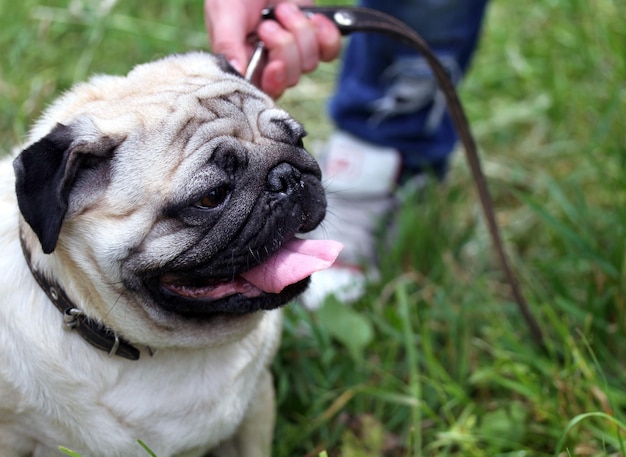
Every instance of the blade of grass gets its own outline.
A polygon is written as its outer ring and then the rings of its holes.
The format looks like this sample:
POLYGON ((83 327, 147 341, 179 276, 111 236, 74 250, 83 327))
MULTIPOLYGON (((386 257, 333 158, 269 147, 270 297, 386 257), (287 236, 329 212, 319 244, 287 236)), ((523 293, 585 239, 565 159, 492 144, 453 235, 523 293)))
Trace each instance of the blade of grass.
POLYGON ((422 422, 421 409, 422 398, 419 365, 415 340, 415 333, 412 327, 412 314, 416 311, 409 304, 408 296, 404 286, 400 285, 396 290, 396 296, 398 303, 400 316, 402 317, 403 326, 404 348, 406 352, 406 362, 408 369, 408 389, 409 393, 417 402, 416 406, 411 407, 411 422, 410 435, 412 438, 412 455, 417 457, 422 455, 422 437, 421 426, 422 422))

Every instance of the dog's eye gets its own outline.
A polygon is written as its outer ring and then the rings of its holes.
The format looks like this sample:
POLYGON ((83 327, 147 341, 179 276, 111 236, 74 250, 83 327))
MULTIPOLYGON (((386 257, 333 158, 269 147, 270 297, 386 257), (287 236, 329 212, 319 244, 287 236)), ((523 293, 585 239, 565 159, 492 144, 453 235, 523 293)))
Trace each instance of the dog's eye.
POLYGON ((212 209, 217 207, 224 202, 228 194, 228 188, 225 186, 220 186, 212 190, 195 202, 193 206, 200 209, 212 209))

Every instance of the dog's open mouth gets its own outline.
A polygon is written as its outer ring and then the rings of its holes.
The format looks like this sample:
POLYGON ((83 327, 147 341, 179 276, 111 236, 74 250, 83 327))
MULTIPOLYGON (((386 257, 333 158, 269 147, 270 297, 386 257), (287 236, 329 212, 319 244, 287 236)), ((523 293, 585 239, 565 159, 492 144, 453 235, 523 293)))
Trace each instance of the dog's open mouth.
POLYGON ((170 273, 163 275, 160 279, 160 283, 162 287, 170 293, 193 300, 217 300, 235 294, 241 294, 249 298, 258 297, 263 291, 246 280, 241 276, 229 281, 216 281, 209 279, 191 279, 187 278, 183 275, 170 273))
POLYGON ((186 275, 172 272, 161 275, 159 279, 159 288, 165 300, 165 308, 183 314, 242 313, 278 307, 302 292, 307 285, 306 280, 312 273, 331 267, 342 247, 340 243, 333 241, 293 239, 262 263, 230 280, 216 280, 211 278, 195 277, 190 278, 186 275))

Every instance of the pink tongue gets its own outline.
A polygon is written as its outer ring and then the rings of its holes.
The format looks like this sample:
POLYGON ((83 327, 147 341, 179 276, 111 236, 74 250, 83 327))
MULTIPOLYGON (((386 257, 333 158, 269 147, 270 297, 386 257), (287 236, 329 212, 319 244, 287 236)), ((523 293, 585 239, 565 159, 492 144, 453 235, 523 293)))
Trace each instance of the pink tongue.
POLYGON ((321 240, 310 240, 294 239, 286 244, 277 252, 262 264, 242 274, 243 278, 265 292, 272 293, 279 293, 286 287, 299 281, 309 276, 313 273, 330 267, 334 262, 343 246, 341 243, 335 241, 321 240))

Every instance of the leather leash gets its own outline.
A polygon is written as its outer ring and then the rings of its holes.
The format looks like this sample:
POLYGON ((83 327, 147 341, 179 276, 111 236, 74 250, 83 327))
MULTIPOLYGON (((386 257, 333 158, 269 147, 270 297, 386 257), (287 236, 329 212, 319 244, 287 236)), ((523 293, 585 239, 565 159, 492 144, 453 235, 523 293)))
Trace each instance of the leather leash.
MULTIPOLYGON (((465 154, 474 180, 491 239, 501 266, 514 298, 535 342, 542 350, 546 351, 545 341, 542 331, 523 294, 516 276, 511 266, 504 246, 495 214, 493 202, 481 164, 475 141, 462 105, 455 88, 445 69, 424 39, 405 23, 385 13, 373 9, 361 7, 302 7, 301 10, 309 14, 321 14, 333 21, 343 36, 356 32, 374 32, 388 35, 413 48, 426 59, 444 95, 459 138, 464 147, 465 154)), ((262 14, 262 19, 275 19, 274 9, 265 9, 262 14)))

